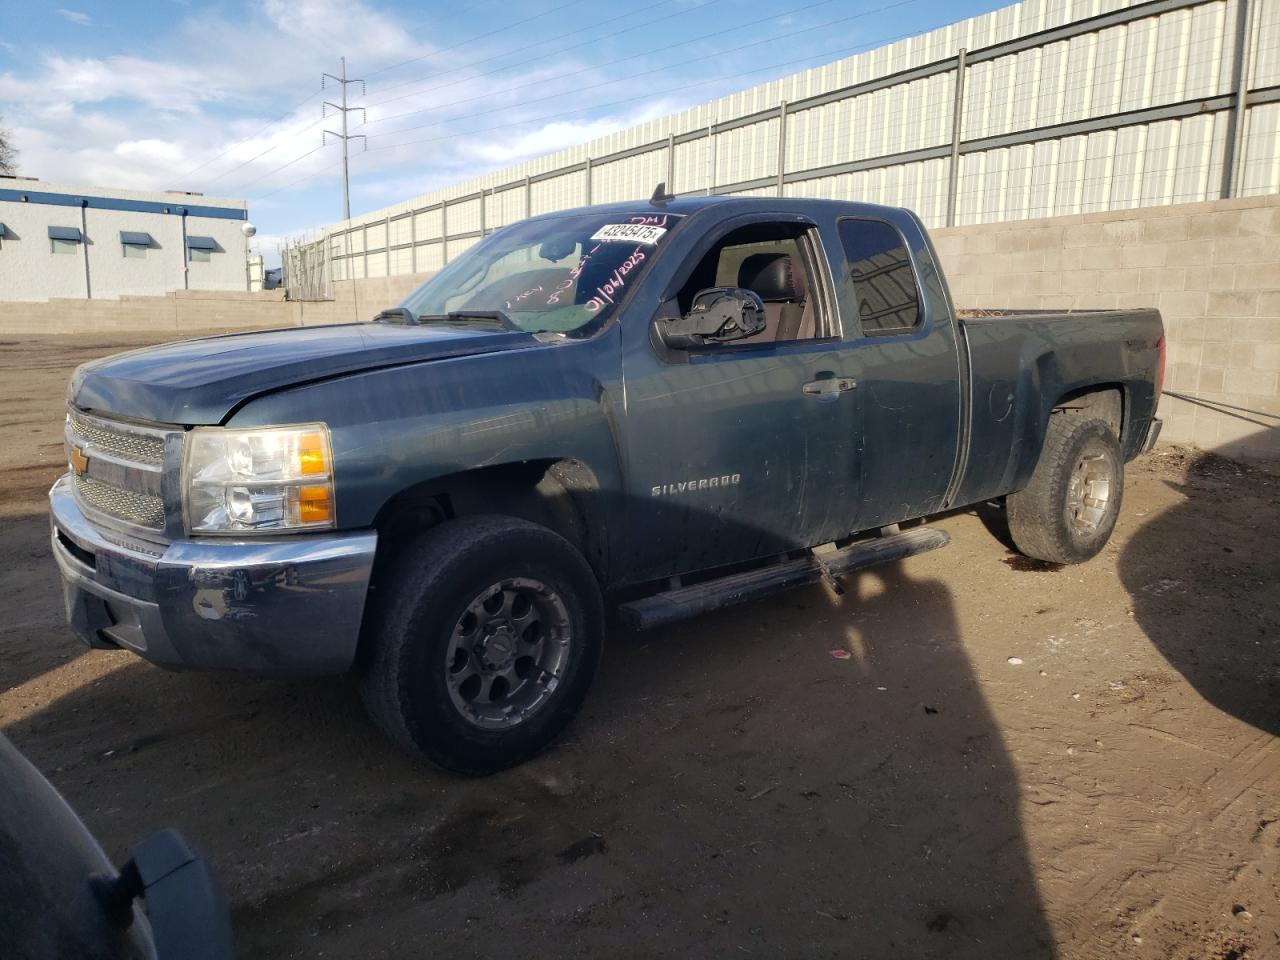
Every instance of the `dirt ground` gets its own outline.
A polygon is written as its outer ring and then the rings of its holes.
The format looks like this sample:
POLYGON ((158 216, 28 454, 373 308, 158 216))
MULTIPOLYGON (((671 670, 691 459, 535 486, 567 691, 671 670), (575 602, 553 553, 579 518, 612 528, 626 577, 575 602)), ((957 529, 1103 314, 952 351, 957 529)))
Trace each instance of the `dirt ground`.
POLYGON ((460 780, 401 756, 366 721, 353 685, 342 679, 288 683, 241 677, 165 673, 126 653, 88 652, 63 627, 58 581, 47 543, 44 491, 63 468, 60 435, 64 386, 74 364, 128 345, 124 340, 51 338, 0 342, 0 726, 69 798, 116 859, 151 830, 174 824, 209 854, 230 895, 244 957, 1026 957, 1236 960, 1280 955, 1280 478, 1171 447, 1131 465, 1120 526, 1107 552, 1084 567, 1048 570, 1014 557, 972 512, 940 519, 955 541, 946 549, 855 578, 843 598, 816 587, 640 636, 613 624, 603 669, 583 714, 556 748, 524 767, 484 780, 460 780))

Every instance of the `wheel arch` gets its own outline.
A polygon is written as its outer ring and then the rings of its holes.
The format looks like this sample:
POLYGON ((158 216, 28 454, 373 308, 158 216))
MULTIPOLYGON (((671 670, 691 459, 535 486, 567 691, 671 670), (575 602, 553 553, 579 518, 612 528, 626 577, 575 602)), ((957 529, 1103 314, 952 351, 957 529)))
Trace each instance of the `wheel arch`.
MULTIPOLYGON (((1095 382, 1075 384, 1046 400, 1040 408, 1039 416, 1029 423, 1012 482, 1008 486, 1010 490, 1020 490, 1029 482, 1043 450, 1051 418, 1066 413, 1073 413, 1095 417, 1108 423, 1115 433, 1124 455, 1132 433, 1128 423, 1131 407, 1126 383, 1111 379, 1100 379, 1095 382)), ((1040 382, 1048 383, 1047 377, 1040 382)))
POLYGON ((1129 433, 1127 420, 1130 405, 1126 395, 1126 385, 1121 382, 1099 382, 1075 388, 1065 393, 1056 400, 1050 409, 1050 414, 1063 411, 1075 411, 1080 415, 1103 420, 1110 426, 1123 447, 1129 433))
POLYGON ((375 515, 374 526, 379 535, 379 553, 374 572, 374 583, 403 547, 424 530, 458 517, 488 514, 513 516, 544 526, 565 538, 583 554, 602 587, 609 582, 609 530, 600 481, 595 471, 583 461, 569 458, 545 458, 486 465, 439 476, 408 486, 386 500, 375 515))

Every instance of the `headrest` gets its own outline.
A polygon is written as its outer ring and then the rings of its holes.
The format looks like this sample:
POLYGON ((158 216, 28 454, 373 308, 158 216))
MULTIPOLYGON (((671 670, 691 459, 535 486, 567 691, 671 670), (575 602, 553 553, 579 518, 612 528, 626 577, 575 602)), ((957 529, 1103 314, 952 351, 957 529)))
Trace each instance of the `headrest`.
POLYGON ((738 286, 755 291, 765 302, 798 301, 805 299, 806 284, 803 270, 790 255, 765 253, 748 256, 742 263, 738 275, 738 286))

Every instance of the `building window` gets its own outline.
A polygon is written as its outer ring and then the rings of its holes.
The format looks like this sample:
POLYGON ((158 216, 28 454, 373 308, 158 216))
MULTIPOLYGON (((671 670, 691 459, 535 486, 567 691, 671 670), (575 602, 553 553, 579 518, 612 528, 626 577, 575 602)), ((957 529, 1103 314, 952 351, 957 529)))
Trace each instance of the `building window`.
POLYGON ((75 254, 79 252, 82 236, 79 228, 50 226, 48 232, 52 254, 75 254))
POLYGON ((145 259, 147 249, 153 244, 150 234, 144 232, 120 231, 120 238, 124 258, 145 259))
POLYGON ((188 236, 186 240, 189 262, 209 262, 213 253, 219 251, 216 242, 212 237, 188 236))

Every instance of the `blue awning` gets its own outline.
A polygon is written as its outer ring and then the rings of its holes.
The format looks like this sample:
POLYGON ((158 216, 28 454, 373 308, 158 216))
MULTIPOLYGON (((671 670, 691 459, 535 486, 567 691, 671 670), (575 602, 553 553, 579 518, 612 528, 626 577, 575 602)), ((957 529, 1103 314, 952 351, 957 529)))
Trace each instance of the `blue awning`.
POLYGON ((6 237, 6 229, 4 224, 0 222, 0 238, 6 237))
POLYGON ((55 240, 64 240, 76 242, 81 242, 82 238, 81 232, 78 228, 70 227, 49 226, 48 231, 48 238, 55 240))
POLYGON ((217 249, 217 245, 214 239, 210 237, 194 236, 188 236, 186 240, 186 244, 189 249, 208 250, 212 251, 217 249))
POLYGON ((145 232, 140 232, 120 231, 120 242, 124 245, 132 246, 149 247, 152 243, 152 238, 150 234, 145 232))

